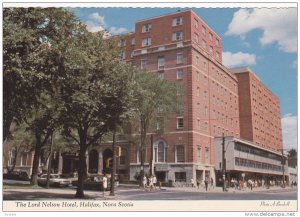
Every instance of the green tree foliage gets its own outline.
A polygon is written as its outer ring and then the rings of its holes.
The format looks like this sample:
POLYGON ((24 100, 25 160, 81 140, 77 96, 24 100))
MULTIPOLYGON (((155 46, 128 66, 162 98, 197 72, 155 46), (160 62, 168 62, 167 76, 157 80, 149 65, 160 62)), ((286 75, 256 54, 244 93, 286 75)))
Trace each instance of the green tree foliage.
MULTIPOLYGON (((136 81, 138 88, 136 95, 136 114, 140 122, 141 140, 140 139, 141 163, 142 168, 145 161, 146 136, 150 129, 155 129, 154 133, 162 134, 164 131, 164 124, 166 119, 173 113, 178 113, 182 112, 182 98, 176 94, 179 87, 179 85, 173 82, 167 80, 161 79, 154 73, 141 72, 136 75, 136 81), (158 121, 160 125, 160 129, 157 131, 155 126, 158 121)), ((142 173, 141 178, 144 172, 142 169, 142 173)))
POLYGON ((61 98, 63 103, 61 106, 61 119, 63 123, 64 131, 64 135, 74 140, 79 145, 80 149, 79 153, 78 184, 76 195, 77 198, 84 198, 83 183, 86 173, 85 155, 88 147, 98 142, 102 135, 110 130, 114 130, 117 125, 121 125, 123 121, 127 119, 130 114, 133 100, 134 86, 133 78, 134 76, 134 69, 129 65, 124 63, 119 60, 119 50, 116 44, 113 40, 103 41, 102 34, 87 33, 80 36, 79 38, 69 42, 68 48, 63 53, 64 63, 61 98))
POLYGON ((14 121, 20 124, 23 120, 36 104, 39 104, 37 96, 48 86, 50 79, 56 78, 60 65, 58 65, 59 57, 57 48, 63 49, 63 45, 66 39, 72 37, 82 31, 84 28, 75 18, 73 14, 62 9, 56 8, 4 8, 3 11, 3 105, 3 142, 9 134, 10 125, 14 121))
POLYGON ((59 89, 58 85, 62 66, 61 55, 61 50, 65 50, 68 45, 67 42, 85 31, 85 27, 79 23, 72 13, 60 8, 5 8, 3 14, 3 45, 4 49, 3 54, 3 66, 4 70, 3 79, 4 91, 3 95, 4 119, 3 129, 4 133, 3 138, 5 140, 9 134, 9 129, 13 120, 19 123, 26 122, 30 130, 32 131, 36 141, 31 183, 37 185, 37 178, 39 162, 42 146, 47 143, 48 139, 54 130, 58 123, 58 107, 59 103, 57 93, 59 89))

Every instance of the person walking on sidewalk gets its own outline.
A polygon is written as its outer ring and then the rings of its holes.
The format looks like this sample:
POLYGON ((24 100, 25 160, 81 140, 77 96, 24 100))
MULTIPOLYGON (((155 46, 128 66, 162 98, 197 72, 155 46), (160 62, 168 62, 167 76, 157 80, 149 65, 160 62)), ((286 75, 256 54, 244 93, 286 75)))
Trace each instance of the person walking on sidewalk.
POLYGON ((102 180, 103 190, 103 198, 105 198, 105 191, 107 188, 107 184, 108 180, 105 174, 102 180))
POLYGON ((205 182, 204 180, 205 184, 205 188, 207 192, 208 186, 208 178, 205 178, 205 182))
POLYGON ((210 180, 211 188, 214 188, 214 181, 212 177, 211 178, 210 180))

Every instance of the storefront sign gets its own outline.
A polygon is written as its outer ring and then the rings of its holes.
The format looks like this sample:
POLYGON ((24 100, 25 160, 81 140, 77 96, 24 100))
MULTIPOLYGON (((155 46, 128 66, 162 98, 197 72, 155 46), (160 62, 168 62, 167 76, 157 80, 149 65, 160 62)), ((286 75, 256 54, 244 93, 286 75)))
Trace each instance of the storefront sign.
POLYGON ((170 170, 170 166, 167 164, 155 164, 155 171, 169 171, 170 170))

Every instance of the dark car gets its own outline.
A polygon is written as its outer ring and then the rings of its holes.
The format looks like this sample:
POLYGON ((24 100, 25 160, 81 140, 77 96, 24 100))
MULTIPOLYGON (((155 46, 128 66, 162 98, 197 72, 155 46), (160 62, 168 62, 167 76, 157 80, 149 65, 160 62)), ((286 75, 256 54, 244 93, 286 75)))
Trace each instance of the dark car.
POLYGON ((27 173, 28 172, 22 171, 13 171, 13 172, 5 174, 3 174, 3 179, 21 180, 25 181, 29 181, 30 179, 30 178, 27 173))
MULTIPOLYGON (((103 179, 104 175, 91 175, 87 177, 84 182, 84 189, 89 190, 98 190, 103 191, 103 179)), ((111 184, 110 179, 108 176, 107 182, 107 186, 108 186, 106 190, 110 190, 111 188, 111 184)), ((78 180, 76 180, 72 182, 73 187, 78 185, 78 180)))

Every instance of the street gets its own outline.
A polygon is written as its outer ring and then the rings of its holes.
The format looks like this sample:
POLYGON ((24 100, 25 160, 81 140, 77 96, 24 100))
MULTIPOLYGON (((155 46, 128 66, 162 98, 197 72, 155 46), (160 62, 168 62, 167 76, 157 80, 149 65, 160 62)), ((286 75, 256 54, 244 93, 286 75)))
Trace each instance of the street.
MULTIPOLYGON (((216 187, 208 190, 207 192, 203 189, 198 189, 190 187, 173 188, 169 187, 158 188, 150 192, 133 185, 121 185, 115 189, 115 196, 109 196, 110 192, 106 192, 106 199, 113 200, 297 200, 297 188, 289 188, 271 187, 270 189, 260 188, 255 188, 252 190, 248 189, 240 190, 229 189, 228 192, 223 192, 221 187, 216 187)), ((70 187, 68 188, 52 188, 48 189, 44 188, 30 189, 23 188, 15 189, 13 188, 3 189, 3 200, 29 200, 60 199, 75 199, 76 187, 70 187)), ((102 192, 99 191, 85 190, 85 198, 97 200, 102 199, 102 192)))

